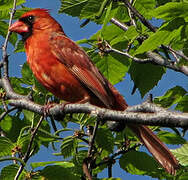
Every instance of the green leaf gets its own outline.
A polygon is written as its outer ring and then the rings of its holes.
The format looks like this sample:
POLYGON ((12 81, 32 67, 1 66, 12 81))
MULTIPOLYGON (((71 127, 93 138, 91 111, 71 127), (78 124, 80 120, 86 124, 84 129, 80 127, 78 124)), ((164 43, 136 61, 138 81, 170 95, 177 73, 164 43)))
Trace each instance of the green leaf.
POLYGON ((45 89, 44 86, 41 85, 35 77, 34 78, 34 89, 33 87, 34 91, 35 91, 39 93, 43 93, 44 95, 48 95, 52 96, 52 94, 45 89))
POLYGON ((21 74, 22 72, 22 79, 25 84, 32 85, 34 83, 33 74, 30 68, 29 67, 28 63, 26 62, 25 62, 22 67, 21 74))
POLYGON ((19 41, 16 45, 14 52, 16 53, 20 52, 24 52, 25 51, 24 44, 22 40, 19 40, 19 41))
POLYGON ((8 10, 0 10, 0 20, 3 20, 11 18, 10 17, 10 9, 8 10))
POLYGON ((126 39, 131 40, 131 41, 136 39, 139 35, 139 33, 138 33, 136 28, 134 27, 136 26, 129 26, 128 30, 124 33, 124 37, 125 35, 126 39))
POLYGON ((151 12, 152 15, 157 18, 162 19, 168 20, 179 17, 186 17, 184 18, 188 17, 188 3, 186 2, 169 2, 171 3, 166 3, 166 4, 157 8, 151 12))
POLYGON ((78 152, 74 154, 74 155, 71 161, 72 162, 75 164, 75 169, 74 169, 76 174, 80 175, 81 177, 83 174, 83 169, 82 164, 83 166, 83 161, 87 156, 88 151, 86 150, 82 150, 78 152))
MULTIPOLYGON (((172 1, 173 0, 157 0, 157 6, 160 6, 172 1)), ((178 0, 174 0, 176 1, 178 0)))
POLYGON ((81 19, 94 18, 95 18, 96 13, 98 12, 104 0, 88 0, 87 4, 82 8, 80 16, 81 19))
POLYGON ((134 55, 139 54, 141 54, 150 50, 150 51, 155 49, 161 45, 161 44, 166 45, 167 45, 175 38, 179 36, 180 36, 180 34, 185 22, 184 21, 182 18, 176 18, 169 22, 164 24, 163 26, 154 33, 151 34, 148 39, 145 40, 139 48, 135 51, 134 55))
POLYGON ((6 137, 7 137, 13 142, 15 142, 17 139, 19 135, 20 130, 26 125, 25 122, 15 115, 13 116, 7 115, 7 116, 3 118, 3 119, 0 123, 1 129, 6 133, 6 137))
POLYGON ((88 0, 61 0, 61 7, 59 11, 59 13, 65 13, 74 17, 77 16, 79 17, 81 13, 82 8, 87 4, 88 0))
POLYGON ((152 15, 154 14, 150 13, 152 11, 153 13, 153 9, 154 9, 156 5, 156 1, 154 0, 138 0, 140 1, 135 1, 135 5, 134 6, 138 12, 144 16, 145 18, 150 19, 154 16, 152 15))
POLYGON ((55 141, 61 138, 58 136, 56 136, 43 129, 39 128, 41 129, 38 129, 37 136, 38 139, 43 142, 50 142, 55 141))
MULTIPOLYGON (((0 12, 0 19, 3 20, 9 20, 10 18, 10 9, 12 8, 13 2, 11 3, 11 7, 7 9, 1 9, 0 12)), ((29 10, 31 10, 31 8, 29 8, 23 7, 23 4, 21 9, 16 9, 16 13, 14 15, 13 19, 16 19, 17 21, 18 17, 19 19, 21 15, 25 12, 29 10)), ((6 3, 5 3, 6 5, 8 4, 6 3)), ((22 1, 24 0, 20 0, 22 1)))
POLYGON ((183 88, 179 86, 175 86, 175 87, 168 90, 163 96, 155 98, 154 101, 155 103, 159 104, 163 107, 167 108, 173 105, 174 104, 178 103, 186 93, 186 90, 183 88))
MULTIPOLYGON (((12 9, 13 7, 13 0, 0 0, 0 10, 2 10, 9 9, 9 12, 11 7, 12 9)), ((26 2, 25 0, 17 0, 16 4, 17 6, 26 2)))
POLYGON ((98 147, 104 149, 102 150, 106 150, 109 154, 113 152, 114 144, 114 138, 111 131, 107 129, 101 128, 100 127, 97 131, 96 138, 96 143, 98 147))
MULTIPOLYGON (((114 39, 116 37, 122 34, 122 33, 126 33, 124 31, 115 25, 108 25, 110 26, 106 26, 105 31, 103 33, 103 38, 108 41, 110 41, 114 39)), ((99 38, 101 34, 101 30, 99 30, 99 31, 90 37, 91 42, 92 41, 96 41, 97 42, 98 40, 98 36, 99 38)))
MULTIPOLYGON (((5 38, 7 34, 8 30, 8 24, 6 22, 2 21, 0 21, 0 35, 4 37, 5 38)), ((17 36, 14 32, 10 37, 9 40, 12 44, 14 47, 17 41, 17 36)))
POLYGON ((133 62, 132 61, 131 67, 130 65, 129 71, 131 78, 134 82, 137 88, 138 88, 142 98, 145 94, 150 91, 153 87, 157 85, 158 81, 161 80, 162 77, 165 72, 165 68, 150 64, 140 64, 133 62))
POLYGON ((10 77, 11 84, 15 92, 23 95, 27 95, 30 91, 30 89, 22 86, 23 84, 23 82, 21 78, 14 77, 10 77))
POLYGON ((13 145, 12 141, 5 137, 1 136, 0 137, 0 157, 7 156, 8 156, 12 154, 12 150, 14 147, 14 143, 13 145))
POLYGON ((117 8, 113 9, 112 10, 112 17, 116 18, 117 19, 121 22, 126 22, 130 21, 130 16, 128 15, 128 11, 125 5, 122 3, 121 4, 119 3, 117 8))
POLYGON ((180 99, 176 107, 174 108, 177 110, 184 112, 188 112, 188 105, 187 107, 188 103, 188 95, 186 95, 182 97, 181 100, 180 99))
POLYGON ((76 150, 76 148, 78 144, 77 139, 71 136, 68 136, 65 138, 64 139, 61 146, 61 152, 65 159, 66 158, 72 156, 74 154, 76 150))
MULTIPOLYGON (((3 180, 13 180, 19 168, 19 165, 13 164, 11 165, 9 165, 5 167, 1 170, 0 179, 3 180)), ((23 170, 19 178, 19 180, 21 180, 25 179, 26 172, 27 171, 23 170)))
POLYGON ((29 165, 33 168, 31 169, 34 169, 40 167, 44 167, 44 166, 52 164, 57 165, 59 165, 65 168, 70 168, 74 167, 74 164, 70 162, 62 161, 49 161, 45 162, 34 162, 29 165))
POLYGON ((93 54, 92 59, 96 65, 100 70, 105 77, 113 84, 115 84, 123 80, 123 78, 128 70, 130 64, 129 60, 125 57, 121 55, 113 53, 110 53, 110 54, 106 56, 106 55, 102 57, 98 54, 94 53, 96 54, 93 54))
POLYGON ((14 118, 11 116, 7 115, 7 117, 6 115, 0 123, 1 128, 5 133, 6 131, 6 133, 10 131, 12 127, 12 123, 15 121, 11 120, 14 118))
MULTIPOLYGON (((32 122, 33 123, 34 120, 35 120, 35 113, 31 111, 28 110, 25 110, 24 108, 23 113, 26 120, 27 122, 32 122)), ((39 118, 37 118, 37 121, 39 118)), ((39 116, 38 116, 39 117, 39 116)))
POLYGON ((43 169, 40 174, 43 178, 50 180, 58 180, 62 179, 71 180, 80 180, 80 177, 76 176, 73 172, 72 168, 67 168, 66 166, 66 168, 60 165, 52 165, 54 166, 50 165, 52 166, 48 166, 43 169))
POLYGON ((111 2, 108 8, 107 7, 107 11, 104 19, 103 25, 101 30, 101 34, 103 34, 103 32, 104 32, 106 27, 110 20, 110 14, 112 7, 112 2, 111 2))
POLYGON ((13 157, 9 157, 11 156, 7 157, 0 158, 0 162, 7 161, 15 161, 19 162, 23 165, 25 166, 26 164, 21 158, 13 157))
POLYGON ((179 148, 172 150, 171 151, 175 156, 182 166, 188 166, 188 143, 187 143, 183 145, 179 148))
POLYGON ((157 135, 161 140, 167 144, 182 144, 186 143, 186 140, 182 137, 176 134, 168 132, 169 131, 160 131, 157 135))
POLYGON ((184 172, 179 178, 178 176, 178 180, 187 180, 188 178, 188 172, 184 172))
POLYGON ((120 167, 126 171, 132 174, 140 175, 144 175, 151 174, 151 173, 156 171, 158 167, 158 165, 156 161, 150 156, 145 153, 145 152, 130 151, 125 154, 121 156, 119 163, 120 163, 120 167))
POLYGON ((128 43, 128 41, 127 37, 126 37, 122 34, 120 34, 120 35, 114 38, 110 43, 110 45, 117 49, 120 49, 121 48, 121 44, 123 44, 125 48, 128 43))
MULTIPOLYGON (((16 145, 20 147, 23 154, 25 154, 28 148, 28 144, 30 143, 31 136, 29 131, 28 133, 23 134, 25 135, 20 135, 20 136, 17 141, 16 145)), ((36 149, 35 150, 32 155, 33 155, 38 152, 39 148, 39 143, 35 138, 32 144, 32 149, 36 149)))
POLYGON ((67 121, 72 122, 79 123, 82 127, 85 126, 89 125, 94 124, 95 120, 96 122, 96 117, 89 116, 88 114, 82 113, 76 113, 78 114, 73 114, 71 118, 70 116, 69 119, 67 117, 67 121))
MULTIPOLYGON (((138 37, 139 33, 137 32, 135 27, 134 26, 130 26, 126 32, 117 33, 119 34, 110 41, 110 45, 116 49, 123 51, 129 46, 127 45, 131 45, 129 44, 135 41, 134 40, 138 37)), ((124 56, 125 60, 127 59, 124 56)))

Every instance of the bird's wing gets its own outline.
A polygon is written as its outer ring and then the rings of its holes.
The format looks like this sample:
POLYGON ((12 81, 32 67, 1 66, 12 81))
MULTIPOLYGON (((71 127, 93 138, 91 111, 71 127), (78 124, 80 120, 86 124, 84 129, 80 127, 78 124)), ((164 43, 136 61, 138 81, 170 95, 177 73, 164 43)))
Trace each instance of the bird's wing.
POLYGON ((52 53, 56 56, 58 60, 66 66, 72 73, 84 86, 92 91, 104 104, 105 106, 109 108, 113 106, 114 100, 113 93, 111 92, 111 88, 108 86, 112 86, 109 83, 99 71, 96 66, 92 63, 89 57, 82 48, 81 48, 73 41, 67 37, 63 34, 59 33, 53 33, 50 40, 51 49, 52 53))

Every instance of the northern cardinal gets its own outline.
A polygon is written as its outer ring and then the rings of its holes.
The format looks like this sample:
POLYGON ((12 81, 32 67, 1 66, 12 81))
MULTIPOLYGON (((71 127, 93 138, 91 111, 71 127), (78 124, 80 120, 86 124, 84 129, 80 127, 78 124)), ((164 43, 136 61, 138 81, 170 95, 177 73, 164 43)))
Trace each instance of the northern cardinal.
MULTIPOLYGON (((25 44, 25 48, 27 56, 27 61, 37 80, 48 90, 58 97, 70 103, 81 103, 88 102, 97 106, 115 110, 124 111, 128 105, 120 94, 100 72, 92 62, 87 54, 74 42, 66 36, 62 28, 58 22, 50 16, 48 10, 38 8, 24 13, 9 29, 10 31, 15 32, 21 35, 25 44)), ((145 126, 131 124, 127 126, 137 135, 140 140, 168 173, 175 175, 176 171, 178 168, 178 162, 169 150, 149 128, 145 126)))

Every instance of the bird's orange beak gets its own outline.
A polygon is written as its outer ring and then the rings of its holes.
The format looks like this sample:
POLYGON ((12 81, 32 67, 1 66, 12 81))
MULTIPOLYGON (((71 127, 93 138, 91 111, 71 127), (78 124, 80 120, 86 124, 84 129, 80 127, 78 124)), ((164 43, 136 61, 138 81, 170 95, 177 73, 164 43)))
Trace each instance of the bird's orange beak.
POLYGON ((14 32, 21 34, 22 33, 30 31, 29 30, 29 28, 24 22, 20 21, 16 21, 16 22, 12 24, 9 28, 9 31, 14 32))

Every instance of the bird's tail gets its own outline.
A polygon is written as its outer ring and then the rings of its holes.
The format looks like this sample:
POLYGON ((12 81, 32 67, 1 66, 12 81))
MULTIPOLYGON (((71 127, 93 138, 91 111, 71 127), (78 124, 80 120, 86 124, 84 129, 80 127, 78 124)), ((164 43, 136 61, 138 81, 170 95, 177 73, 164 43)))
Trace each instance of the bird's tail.
POLYGON ((178 170, 179 165, 178 161, 176 159, 170 151, 160 140, 149 128, 145 126, 135 125, 129 125, 128 127, 135 133, 140 140, 146 147, 149 151, 154 157, 162 166, 167 172, 173 175, 177 174, 176 173, 177 168, 178 170))
MULTIPOLYGON (((173 155, 169 150, 160 140, 148 127, 139 125, 128 125, 128 126, 137 136, 140 140, 146 147, 154 157, 162 166, 167 172, 173 175, 175 175, 177 170, 179 166, 179 164, 175 157, 173 155)), ((115 88, 109 83, 108 82, 108 86, 112 92, 112 93, 114 96, 114 106, 111 108, 114 110, 124 111, 128 106, 124 99, 123 98, 115 88)), ((107 121, 108 128, 114 131, 120 131, 124 129, 125 125, 125 123, 123 122, 107 121)))

